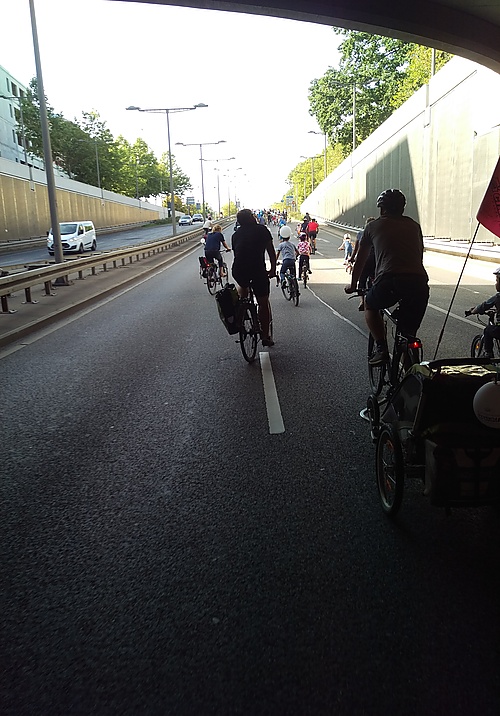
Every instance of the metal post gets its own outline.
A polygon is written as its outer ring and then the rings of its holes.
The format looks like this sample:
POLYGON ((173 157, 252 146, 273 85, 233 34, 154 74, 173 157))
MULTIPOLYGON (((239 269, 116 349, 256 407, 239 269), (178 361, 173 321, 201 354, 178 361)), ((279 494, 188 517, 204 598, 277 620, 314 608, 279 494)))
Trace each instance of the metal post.
MULTIPOLYGON (((49 126, 45 98, 39 48, 35 13, 33 0, 29 0, 35 60, 38 91, 38 96, 40 107, 40 115, 42 134, 49 206, 54 244, 54 252, 55 262, 60 263, 64 261, 58 216, 55 181, 52 157, 49 126)), ((67 279, 57 281, 68 283, 67 279)))
POLYGON ((312 182, 311 192, 314 191, 314 157, 311 157, 311 184, 312 182))
POLYGON ((200 157, 201 173, 201 177, 202 199, 202 212, 204 220, 206 219, 205 204, 204 183, 203 164, 202 145, 200 142, 200 157))
POLYGON ((219 217, 220 219, 221 212, 220 193, 219 173, 218 168, 217 169, 217 183, 218 203, 218 207, 219 217))
POLYGON ((325 141, 324 156, 324 179, 326 179, 327 175, 327 135, 325 131, 324 137, 325 141))
POLYGON ((352 141, 353 145, 352 149, 353 153, 356 148, 356 85, 354 82, 353 87, 353 137, 352 141))
POLYGON ((173 179, 173 169, 171 147, 170 133, 169 118, 169 109, 166 109, 168 142, 169 162, 170 196, 171 222, 172 220, 172 236, 176 236, 177 232, 176 216, 175 211, 175 201, 173 179))
POLYGON ((99 189, 101 194, 101 199, 104 199, 103 194, 103 190, 101 186, 100 171, 99 162, 98 151, 97 140, 98 139, 94 138, 95 145, 96 161, 97 176, 98 186, 99 189))

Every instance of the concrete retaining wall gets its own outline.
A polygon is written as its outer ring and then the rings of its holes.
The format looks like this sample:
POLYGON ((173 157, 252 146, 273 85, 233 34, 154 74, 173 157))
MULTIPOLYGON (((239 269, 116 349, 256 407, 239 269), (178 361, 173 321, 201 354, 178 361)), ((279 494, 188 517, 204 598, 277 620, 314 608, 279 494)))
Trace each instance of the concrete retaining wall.
MULTIPOLYGON (((421 223, 425 236, 463 240, 471 238, 477 224, 475 216, 498 159, 500 148, 500 75, 465 59, 455 57, 403 105, 318 186, 302 205, 301 210, 319 218, 362 228, 367 217, 377 215, 376 198, 386 188, 400 188, 407 197, 406 213, 421 223)), ((477 237, 477 241, 500 241, 482 226, 477 237)))
MULTIPOLYGON (((45 172, 32 168, 32 181, 27 167, 12 161, 0 158, 0 245, 41 236, 45 236, 51 224, 45 172)), ((62 177, 55 177, 59 220, 66 221, 88 219, 92 220, 97 228, 111 227, 151 221, 168 217, 168 209, 107 191, 62 177)))

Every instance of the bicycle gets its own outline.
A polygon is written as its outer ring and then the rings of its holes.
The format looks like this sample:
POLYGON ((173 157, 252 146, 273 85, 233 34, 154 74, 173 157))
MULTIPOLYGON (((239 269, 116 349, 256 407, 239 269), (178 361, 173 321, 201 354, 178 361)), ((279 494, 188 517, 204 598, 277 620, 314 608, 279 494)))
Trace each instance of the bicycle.
POLYGON ((289 267, 284 274, 284 279, 281 283, 281 289, 284 296, 286 300, 293 301, 294 305, 298 307, 300 293, 297 278, 291 274, 289 267))
POLYGON ((225 262, 222 263, 221 269, 219 272, 219 267, 217 261, 213 258, 206 269, 207 287, 208 291, 211 295, 215 295, 217 288, 217 284, 220 284, 222 288, 229 282, 228 268, 225 262))
MULTIPOLYGON (((376 351, 375 341, 370 332, 368 342, 368 369, 370 386, 375 399, 381 394, 385 385, 388 390, 388 395, 392 395, 406 373, 412 365, 418 364, 422 361, 423 353, 423 346, 421 341, 418 337, 403 334, 398 328, 399 304, 392 311, 388 308, 382 309, 381 314, 384 321, 384 330, 386 341, 388 337, 388 325, 392 324, 391 329, 393 341, 393 349, 389 361, 373 366, 370 361, 376 351)), ((366 289, 356 291, 353 296, 364 296, 366 289)))
POLYGON ((307 288, 307 284, 309 279, 309 273, 307 265, 305 261, 304 262, 302 266, 301 275, 300 277, 303 283, 304 288, 307 288))
MULTIPOLYGON (((484 326, 488 325, 497 326, 496 319, 497 313, 495 309, 491 309, 482 314, 471 314, 470 311, 465 311, 465 316, 476 315, 479 322, 484 326), (488 319, 488 324, 487 324, 481 320, 480 315, 485 315, 488 319)), ((484 356, 484 333, 481 333, 474 336, 471 345, 471 349, 470 353, 471 357, 476 358, 484 356)), ((495 358, 500 358, 500 338, 493 338, 493 354, 495 358)))
MULTIPOLYGON (((261 327, 258 315, 258 305, 251 286, 249 287, 247 295, 244 299, 240 297, 238 304, 239 343, 243 357, 248 363, 252 363, 256 358, 258 341, 262 339, 261 327)), ((270 317, 269 332, 271 339, 273 335, 273 325, 271 309, 269 304, 270 317)))

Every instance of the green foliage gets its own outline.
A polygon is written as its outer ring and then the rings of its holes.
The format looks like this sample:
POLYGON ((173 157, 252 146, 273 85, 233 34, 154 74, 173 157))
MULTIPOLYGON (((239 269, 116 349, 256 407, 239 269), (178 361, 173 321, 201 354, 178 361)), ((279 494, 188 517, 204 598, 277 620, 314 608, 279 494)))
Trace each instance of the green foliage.
POLYGON ((432 72, 432 56, 434 51, 435 73, 451 59, 452 55, 446 52, 418 45, 414 45, 410 57, 408 67, 405 74, 405 77, 398 90, 392 98, 391 102, 394 109, 398 108, 414 94, 420 87, 429 82, 432 72))
MULTIPOLYGON (((409 95, 430 78, 428 73, 420 71, 425 63, 418 61, 420 46, 385 37, 356 31, 336 30, 344 38, 339 47, 341 57, 338 70, 330 67, 321 78, 313 80, 309 89, 310 114, 315 117, 322 131, 326 133, 332 143, 341 145, 345 156, 351 152, 353 144, 353 109, 355 118, 355 132, 356 146, 389 117, 391 113, 407 99, 409 95)), ((451 57, 445 53, 440 53, 440 67, 451 57)))
MULTIPOLYGON (((70 121, 55 112, 46 99, 47 111, 50 132, 53 161, 73 179, 96 186, 100 185, 104 189, 133 197, 147 197, 166 195, 166 205, 170 203, 170 184, 168 152, 159 161, 140 137, 131 145, 122 135, 115 139, 96 110, 82 113, 82 120, 70 121)), ((26 138, 30 153, 39 157, 43 157, 43 147, 36 77, 30 83, 22 104, 26 138)), ((172 156, 174 194, 176 207, 182 210, 182 202, 176 194, 183 194, 192 189, 190 178, 183 173, 172 156)))

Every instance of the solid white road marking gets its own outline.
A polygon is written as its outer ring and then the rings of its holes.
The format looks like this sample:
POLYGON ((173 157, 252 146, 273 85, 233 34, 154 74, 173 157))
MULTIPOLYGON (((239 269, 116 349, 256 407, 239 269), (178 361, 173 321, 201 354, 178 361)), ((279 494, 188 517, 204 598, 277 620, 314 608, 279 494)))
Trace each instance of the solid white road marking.
POLYGON ((285 429, 273 374, 269 352, 259 352, 259 356, 263 381, 264 391, 268 420, 270 434, 277 434, 285 432, 285 429))

